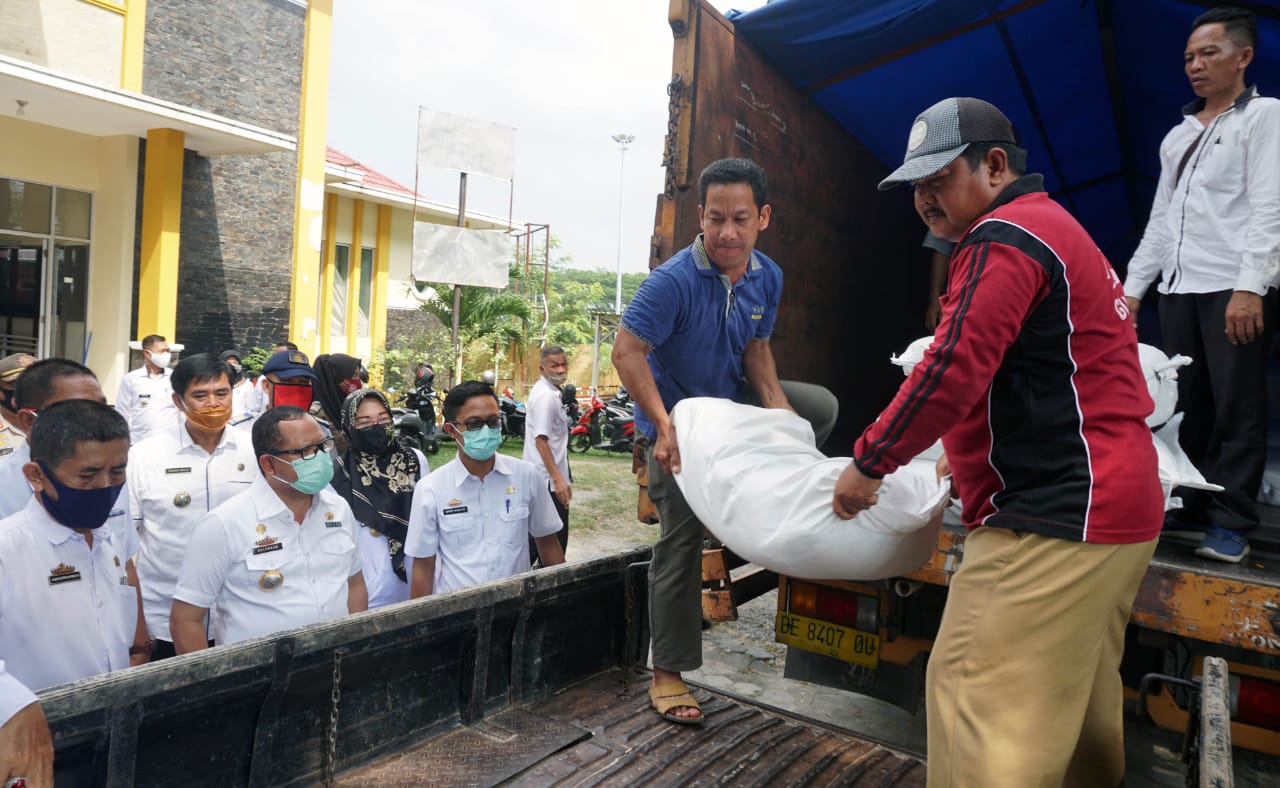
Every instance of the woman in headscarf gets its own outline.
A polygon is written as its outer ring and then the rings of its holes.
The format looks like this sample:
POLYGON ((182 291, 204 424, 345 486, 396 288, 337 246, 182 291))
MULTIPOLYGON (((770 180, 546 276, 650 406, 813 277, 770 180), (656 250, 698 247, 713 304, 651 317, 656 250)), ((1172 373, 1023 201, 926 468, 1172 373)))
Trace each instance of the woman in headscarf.
POLYGON ((385 394, 374 389, 362 388, 347 396, 339 412, 340 431, 346 438, 349 448, 334 458, 335 470, 331 486, 349 503, 360 526, 357 539, 371 608, 409 599, 412 559, 405 555, 404 548, 414 487, 429 471, 425 456, 416 450, 407 448, 394 437, 390 406, 385 394))
POLYGON ((323 421, 335 439, 335 454, 342 455, 348 447, 347 440, 341 429, 340 420, 344 400, 348 395, 365 385, 359 374, 363 364, 360 359, 344 354, 323 354, 313 359, 312 368, 317 380, 313 384, 314 401, 311 413, 323 421))

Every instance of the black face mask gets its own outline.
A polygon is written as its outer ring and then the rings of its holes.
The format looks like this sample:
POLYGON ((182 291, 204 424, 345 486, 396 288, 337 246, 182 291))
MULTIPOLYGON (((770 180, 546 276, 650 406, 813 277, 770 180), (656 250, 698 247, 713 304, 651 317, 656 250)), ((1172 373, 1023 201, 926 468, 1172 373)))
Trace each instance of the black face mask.
POLYGON ((392 431, 393 427, 392 423, 387 423, 351 430, 351 442, 359 452, 380 456, 384 455, 393 448, 392 431))
POLYGON ((14 390, 0 390, 0 402, 7 411, 14 412, 17 410, 14 398, 15 392, 14 390))

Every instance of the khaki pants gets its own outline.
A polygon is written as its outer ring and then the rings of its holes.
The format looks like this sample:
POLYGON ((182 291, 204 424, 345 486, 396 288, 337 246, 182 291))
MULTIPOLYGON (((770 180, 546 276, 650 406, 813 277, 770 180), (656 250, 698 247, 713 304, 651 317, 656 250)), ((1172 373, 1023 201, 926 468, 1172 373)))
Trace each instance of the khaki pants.
POLYGON ((981 526, 967 536, 961 568, 955 573, 927 673, 928 777, 929 788, 1031 788, 1035 786, 1083 786, 1103 788, 1120 785, 1124 775, 1122 688, 1119 667, 1132 600, 1155 548, 1155 541, 1124 545, 1087 544, 981 526))

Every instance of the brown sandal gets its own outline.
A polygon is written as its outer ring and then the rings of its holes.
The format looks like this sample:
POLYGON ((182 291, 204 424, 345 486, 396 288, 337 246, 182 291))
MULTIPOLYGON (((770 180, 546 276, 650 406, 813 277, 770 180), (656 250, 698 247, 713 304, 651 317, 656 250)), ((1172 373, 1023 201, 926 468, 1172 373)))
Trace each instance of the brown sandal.
POLYGON ((704 719, 699 703, 690 693, 687 685, 682 681, 677 680, 660 685, 650 687, 649 692, 653 709, 666 720, 680 724, 700 725, 704 723, 704 719), (695 717, 684 717, 669 713, 676 708, 691 708, 699 710, 699 715, 695 717))

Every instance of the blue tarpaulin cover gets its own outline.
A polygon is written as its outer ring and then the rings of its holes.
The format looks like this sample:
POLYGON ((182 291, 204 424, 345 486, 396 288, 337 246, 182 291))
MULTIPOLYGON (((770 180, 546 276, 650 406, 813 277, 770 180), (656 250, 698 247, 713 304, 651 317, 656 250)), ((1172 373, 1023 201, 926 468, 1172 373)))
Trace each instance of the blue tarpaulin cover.
MULTIPOLYGON (((1077 216, 1116 265, 1123 266, 1139 239, 1149 211, 1159 171, 1158 148, 1163 137, 1181 118, 1181 107, 1195 98, 1183 70, 1183 53, 1193 20, 1211 4, 1182 0, 777 0, 745 14, 730 13, 737 29, 774 67, 805 91, 885 164, 886 173, 901 163, 911 122, 921 110, 949 96, 975 96, 992 102, 1009 116, 1029 153, 1029 170, 1044 173, 1048 190, 1077 216)), ((1243 3, 1259 14, 1259 46, 1245 79, 1264 95, 1280 95, 1280 1, 1243 3)))

